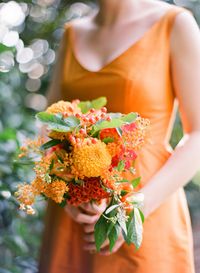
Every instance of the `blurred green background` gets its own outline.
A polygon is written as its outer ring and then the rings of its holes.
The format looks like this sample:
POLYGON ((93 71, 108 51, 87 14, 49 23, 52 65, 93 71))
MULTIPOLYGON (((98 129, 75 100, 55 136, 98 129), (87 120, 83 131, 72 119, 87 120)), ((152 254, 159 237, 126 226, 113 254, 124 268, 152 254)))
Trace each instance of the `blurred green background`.
MULTIPOLYGON (((34 119, 35 113, 44 109, 47 104, 45 93, 52 76, 52 66, 55 61, 56 55, 55 53, 63 32, 63 24, 67 21, 73 18, 86 15, 91 9, 95 7, 95 1, 84 1, 80 2, 74 1, 46 0, 34 0, 30 1, 0 1, 0 113, 1 117, 0 122, 0 273, 7 273, 11 272, 22 273, 32 273, 37 272, 37 262, 41 239, 41 235, 43 227, 43 219, 45 211, 45 203, 38 203, 38 214, 34 216, 26 216, 18 210, 18 205, 12 196, 13 192, 16 188, 18 181, 30 181, 33 175, 28 168, 21 168, 14 162, 16 150, 26 137, 33 136, 36 131, 36 127, 34 119)), ((200 236, 200 225, 198 221, 200 218, 200 175, 197 174, 193 180, 185 188, 187 194, 195 235, 200 236)), ((200 0, 178 0, 174 3, 189 8, 193 13, 198 23, 200 23, 200 0)), ((174 148, 182 136, 182 130, 180 121, 177 114, 177 117, 171 141, 174 148)), ((195 248, 200 248, 198 240, 195 240, 195 248)), ((198 258, 196 254, 196 263, 198 258)))

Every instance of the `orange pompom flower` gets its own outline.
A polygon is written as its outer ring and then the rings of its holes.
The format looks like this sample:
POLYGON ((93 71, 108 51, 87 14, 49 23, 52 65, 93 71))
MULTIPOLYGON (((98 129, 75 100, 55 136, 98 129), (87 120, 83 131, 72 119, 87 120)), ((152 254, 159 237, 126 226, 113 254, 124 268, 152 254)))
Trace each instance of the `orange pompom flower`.
POLYGON ((80 145, 74 147, 73 156, 72 155, 73 168, 75 175, 76 175, 82 178, 83 177, 96 177, 101 176, 102 172, 108 168, 111 164, 111 156, 108 151, 105 143, 101 142, 100 140, 96 140, 96 142, 94 145, 92 142, 88 145, 87 141, 84 140, 80 145))
POLYGON ((46 109, 46 112, 53 114, 62 113, 64 115, 74 115, 78 113, 81 113, 81 109, 78 106, 78 101, 75 101, 71 103, 66 101, 61 100, 56 103, 53 104, 46 109))
POLYGON ((57 203, 61 203, 63 201, 63 197, 66 192, 68 191, 68 187, 64 181, 60 180, 56 180, 49 184, 48 183, 44 191, 45 196, 52 199, 53 200, 57 203))

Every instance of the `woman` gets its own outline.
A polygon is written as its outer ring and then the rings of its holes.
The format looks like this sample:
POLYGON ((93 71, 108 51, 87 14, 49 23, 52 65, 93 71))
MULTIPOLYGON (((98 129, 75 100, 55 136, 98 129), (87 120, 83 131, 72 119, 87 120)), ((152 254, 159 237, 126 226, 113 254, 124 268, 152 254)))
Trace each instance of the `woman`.
POLYGON ((136 252, 133 246, 128 247, 120 236, 112 254, 108 250, 107 242, 103 245, 100 254, 95 253, 94 238, 94 225, 100 213, 104 208, 104 204, 98 207, 92 208, 87 204, 80 208, 67 207, 63 209, 53 204, 49 204, 43 244, 41 254, 40 273, 148 273, 194 273, 192 245, 191 225, 185 196, 182 188, 192 177, 200 166, 200 112, 199 103, 200 99, 199 82, 200 52, 200 39, 199 30, 193 16, 185 9, 159 1, 151 0, 99 0, 99 10, 90 16, 66 24, 53 81, 48 95, 49 103, 62 99, 69 100, 77 98, 84 100, 92 99, 101 96, 106 96, 108 100, 108 110, 114 112, 125 112, 136 111, 151 121, 151 142, 146 143, 138 158, 137 165, 138 174, 142 177, 142 191, 145 197, 144 211, 146 218, 144 226, 144 237, 142 247, 136 252), (168 143, 174 119, 177 101, 179 105, 185 136, 173 152, 168 143))

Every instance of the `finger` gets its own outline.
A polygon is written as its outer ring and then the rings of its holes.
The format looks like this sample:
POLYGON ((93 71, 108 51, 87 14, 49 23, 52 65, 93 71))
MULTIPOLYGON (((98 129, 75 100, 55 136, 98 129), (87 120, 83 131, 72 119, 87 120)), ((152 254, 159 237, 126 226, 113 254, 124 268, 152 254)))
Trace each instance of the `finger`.
POLYGON ((102 202, 100 204, 92 203, 92 207, 95 212, 101 214, 106 208, 106 203, 103 199, 102 202))
POLYGON ((96 245, 93 243, 87 243, 89 244, 85 244, 83 248, 85 250, 91 252, 91 251, 95 251, 96 253, 96 245))
POLYGON ((80 213, 75 217, 75 221, 77 221, 79 223, 92 224, 94 223, 98 220, 99 216, 100 215, 94 215, 94 216, 81 213, 80 213))
POLYGON ((104 203, 104 202, 99 203, 101 204, 97 204, 93 202, 94 203, 85 203, 80 205, 79 207, 84 211, 91 214, 100 214, 105 210, 106 206, 104 203))
POLYGON ((83 212, 94 215, 95 214, 97 214, 96 210, 94 209, 90 203, 85 203, 83 204, 82 204, 79 206, 82 211, 83 212))
MULTIPOLYGON (((96 245, 94 243, 86 242, 84 245, 84 249, 89 251, 92 250, 96 250, 96 245)), ((107 240, 102 244, 101 248, 108 247, 109 245, 109 241, 107 240)))
POLYGON ((89 234, 84 236, 84 240, 88 243, 94 243, 95 241, 94 234, 89 234))
POLYGON ((118 251, 119 249, 122 245, 124 241, 122 240, 118 240, 113 248, 111 252, 110 251, 109 246, 107 246, 104 248, 100 250, 100 254, 103 255, 107 256, 112 254, 118 251))
POLYGON ((83 228, 85 233, 90 233, 94 232, 94 228, 95 224, 90 224, 92 225, 88 224, 90 225, 86 224, 83 226, 83 228))
POLYGON ((102 243, 101 249, 102 249, 109 246, 109 240, 107 238, 103 244, 102 243))
POLYGON ((72 206, 68 204, 69 205, 65 206, 65 211, 71 215, 78 215, 76 214, 81 213, 81 211, 78 207, 72 206))

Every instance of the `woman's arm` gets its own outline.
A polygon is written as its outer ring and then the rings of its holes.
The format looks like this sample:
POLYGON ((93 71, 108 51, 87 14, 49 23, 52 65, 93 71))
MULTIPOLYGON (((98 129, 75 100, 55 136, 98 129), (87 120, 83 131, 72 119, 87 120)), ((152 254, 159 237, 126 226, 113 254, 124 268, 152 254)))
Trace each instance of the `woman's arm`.
POLYGON ((144 212, 147 217, 150 214, 164 202, 168 196, 169 196, 179 188, 185 185, 195 174, 200 168, 200 35, 199 28, 193 16, 186 12, 177 15, 171 34, 171 69, 174 88, 179 104, 179 108, 185 133, 184 137, 179 143, 170 157, 159 171, 152 177, 148 183, 142 190, 145 196, 145 203, 144 212))

